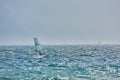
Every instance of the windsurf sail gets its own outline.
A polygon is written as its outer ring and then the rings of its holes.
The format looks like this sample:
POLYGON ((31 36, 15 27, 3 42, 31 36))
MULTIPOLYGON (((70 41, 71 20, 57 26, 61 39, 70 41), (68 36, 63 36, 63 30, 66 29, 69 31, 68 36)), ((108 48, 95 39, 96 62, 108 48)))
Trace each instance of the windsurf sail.
POLYGON ((35 47, 35 51, 39 52, 39 54, 42 54, 42 48, 37 38, 35 36, 34 41, 35 47))
POLYGON ((101 44, 99 40, 98 45, 99 47, 101 44))

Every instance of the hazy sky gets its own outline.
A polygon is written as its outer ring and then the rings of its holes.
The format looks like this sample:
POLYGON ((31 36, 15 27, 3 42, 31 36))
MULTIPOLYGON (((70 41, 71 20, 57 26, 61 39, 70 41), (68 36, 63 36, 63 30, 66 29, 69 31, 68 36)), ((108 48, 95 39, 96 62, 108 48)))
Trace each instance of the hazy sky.
POLYGON ((120 0, 0 0, 0 45, 4 45, 8 44, 12 45, 16 44, 33 44, 33 37, 36 36, 40 40, 41 44, 97 44, 98 41, 101 41, 101 43, 106 44, 120 44, 120 0))

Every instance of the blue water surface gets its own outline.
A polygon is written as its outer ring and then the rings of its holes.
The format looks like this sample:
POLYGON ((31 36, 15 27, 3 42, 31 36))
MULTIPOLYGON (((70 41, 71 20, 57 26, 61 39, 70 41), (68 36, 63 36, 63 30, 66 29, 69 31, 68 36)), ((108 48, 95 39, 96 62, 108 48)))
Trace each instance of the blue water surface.
POLYGON ((120 46, 118 45, 103 45, 99 46, 93 45, 53 45, 55 46, 50 45, 48 46, 41 46, 44 48, 45 54, 46 56, 42 58, 35 57, 33 56, 38 54, 34 51, 34 46, 0 46, 0 80, 120 80, 120 46))

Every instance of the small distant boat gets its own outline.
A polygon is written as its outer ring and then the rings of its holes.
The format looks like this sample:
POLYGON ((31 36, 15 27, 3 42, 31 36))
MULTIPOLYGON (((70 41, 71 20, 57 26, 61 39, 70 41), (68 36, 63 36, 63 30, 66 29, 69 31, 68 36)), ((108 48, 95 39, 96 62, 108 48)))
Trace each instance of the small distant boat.
POLYGON ((37 58, 41 58, 45 56, 45 54, 40 44, 40 43, 36 37, 34 37, 35 50, 35 52, 39 54, 40 55, 36 55, 33 57, 37 58))
POLYGON ((101 44, 100 40, 97 45, 100 46, 101 44))

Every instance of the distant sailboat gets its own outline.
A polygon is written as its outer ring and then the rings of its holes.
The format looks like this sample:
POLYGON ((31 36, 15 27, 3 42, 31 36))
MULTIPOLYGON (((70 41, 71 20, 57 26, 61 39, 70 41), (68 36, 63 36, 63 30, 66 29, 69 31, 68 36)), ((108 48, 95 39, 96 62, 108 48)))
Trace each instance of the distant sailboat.
POLYGON ((97 45, 100 46, 101 44, 100 40, 97 45))
POLYGON ((37 38, 35 36, 34 41, 35 47, 35 51, 41 55, 43 55, 43 50, 37 38))

